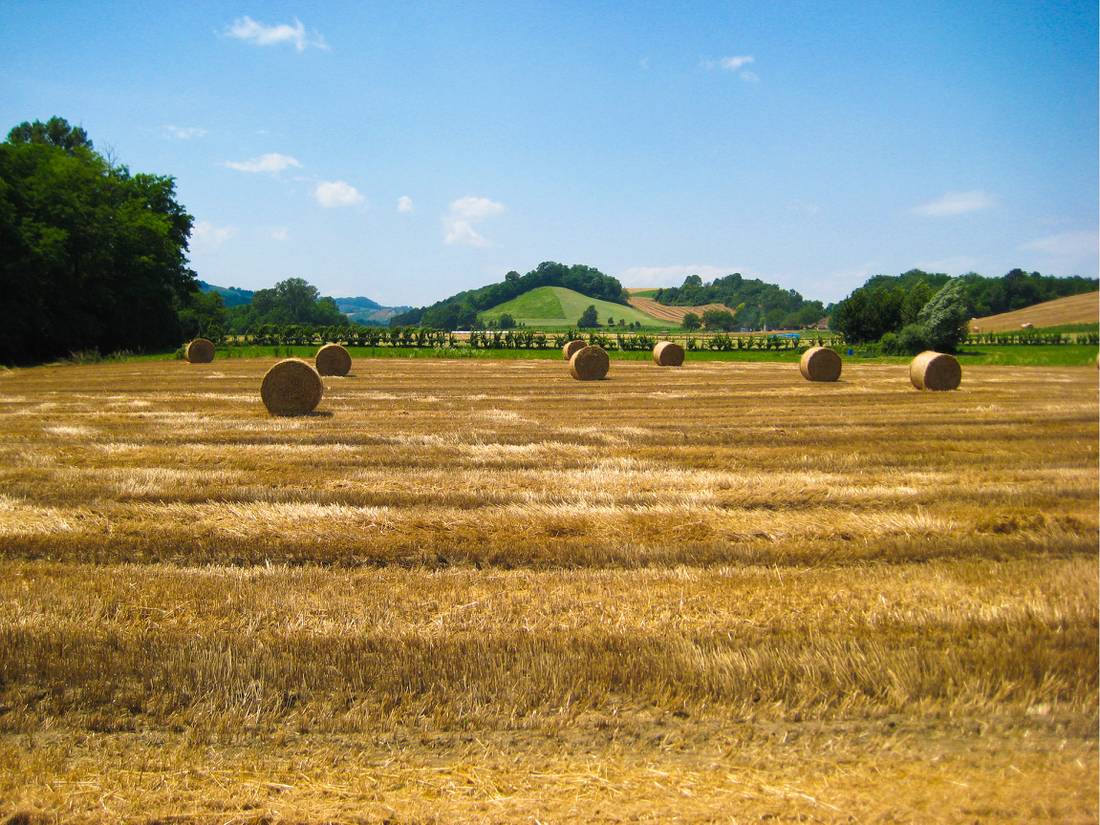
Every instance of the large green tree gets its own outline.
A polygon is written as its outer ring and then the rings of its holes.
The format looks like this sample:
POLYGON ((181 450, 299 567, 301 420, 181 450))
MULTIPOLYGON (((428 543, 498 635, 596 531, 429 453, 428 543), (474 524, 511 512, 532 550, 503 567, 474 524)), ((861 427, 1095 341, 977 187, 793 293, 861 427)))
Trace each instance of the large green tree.
POLYGON ((288 325, 292 324, 322 326, 345 325, 348 319, 339 310, 332 298, 321 296, 317 288, 301 278, 294 277, 279 282, 272 288, 258 290, 254 293, 250 304, 233 307, 229 311, 233 332, 245 332, 266 324, 288 325))
POLYGON ((95 151, 85 132, 57 117, 47 121, 16 125, 0 148, 0 285, 0 363, 27 363, 96 347, 102 352, 164 348, 177 345, 182 340, 177 310, 188 302, 188 294, 197 287, 185 253, 193 219, 177 201, 173 177, 131 173, 126 166, 111 163, 95 151))

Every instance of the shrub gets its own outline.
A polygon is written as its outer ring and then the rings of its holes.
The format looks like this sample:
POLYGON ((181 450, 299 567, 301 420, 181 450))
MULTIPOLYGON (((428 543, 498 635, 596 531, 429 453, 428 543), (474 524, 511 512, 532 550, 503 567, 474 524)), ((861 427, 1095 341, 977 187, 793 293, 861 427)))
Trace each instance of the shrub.
POLYGON ((928 331, 923 324, 916 323, 905 326, 897 335, 897 344, 902 354, 915 354, 934 347, 930 344, 928 331))

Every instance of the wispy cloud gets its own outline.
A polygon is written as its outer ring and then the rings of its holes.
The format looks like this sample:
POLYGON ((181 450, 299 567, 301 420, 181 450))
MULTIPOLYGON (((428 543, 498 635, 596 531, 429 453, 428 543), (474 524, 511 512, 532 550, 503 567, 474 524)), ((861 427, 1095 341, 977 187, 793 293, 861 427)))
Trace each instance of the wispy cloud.
POLYGON ((289 230, 285 227, 275 227, 270 230, 269 235, 272 240, 283 242, 289 240, 289 230))
POLYGON ((333 208, 357 205, 364 201, 364 196, 353 186, 343 181, 322 181, 317 184, 314 190, 314 198, 322 207, 333 208))
POLYGON ((182 127, 171 124, 166 124, 162 126, 162 133, 167 137, 185 140, 203 137, 208 134, 208 130, 197 127, 182 127))
POLYGON ((759 76, 753 71, 744 68, 749 65, 755 63, 755 57, 750 55, 738 55, 724 57, 717 60, 709 60, 702 62, 705 67, 712 70, 716 69, 736 73, 743 81, 755 83, 759 81, 759 76))
POLYGON ((1022 250, 1040 252, 1053 256, 1068 257, 1074 256, 1095 255, 1098 250, 1098 233, 1094 230, 1085 230, 1059 233, 1029 241, 1021 246, 1022 250))
POLYGON ((227 241, 237 235, 238 230, 232 226, 218 226, 208 221, 198 221, 193 225, 190 240, 190 247, 197 251, 212 251, 218 249, 227 241))
POLYGON ((398 213, 410 213, 415 210, 412 198, 408 196, 402 196, 398 198, 396 208, 398 213))
POLYGON ((293 25, 284 23, 272 25, 263 24, 246 15, 234 21, 225 31, 226 36, 260 46, 269 46, 283 44, 292 44, 299 53, 310 47, 326 50, 330 49, 323 36, 316 32, 307 32, 301 21, 294 17, 293 25))
POLYGON ((505 212, 505 205, 483 197, 467 196, 453 201, 443 219, 445 243, 449 245, 463 245, 475 247, 486 247, 491 245, 490 241, 483 236, 475 229, 475 225, 487 219, 505 212))
POLYGON ((246 161, 235 162, 231 161, 224 162, 226 167, 236 170, 251 173, 263 173, 276 174, 290 167, 301 168, 301 163, 294 157, 277 153, 268 153, 246 161))
POLYGON ((914 207, 912 211, 917 214, 932 217, 942 217, 966 214, 990 208, 996 205, 996 200, 992 195, 980 190, 961 192, 949 192, 936 199, 914 207))

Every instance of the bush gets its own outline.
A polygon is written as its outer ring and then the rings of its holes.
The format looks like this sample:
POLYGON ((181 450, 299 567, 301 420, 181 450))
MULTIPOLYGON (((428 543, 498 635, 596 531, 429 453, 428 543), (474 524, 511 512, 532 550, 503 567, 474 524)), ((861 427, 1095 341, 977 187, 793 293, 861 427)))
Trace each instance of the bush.
POLYGON ((701 326, 702 322, 699 316, 695 313, 689 312, 683 318, 681 324, 682 328, 686 330, 698 330, 701 326))
POLYGON ((915 354, 934 347, 930 344, 928 331, 923 324, 916 323, 905 326, 897 335, 897 345, 902 353, 915 354))

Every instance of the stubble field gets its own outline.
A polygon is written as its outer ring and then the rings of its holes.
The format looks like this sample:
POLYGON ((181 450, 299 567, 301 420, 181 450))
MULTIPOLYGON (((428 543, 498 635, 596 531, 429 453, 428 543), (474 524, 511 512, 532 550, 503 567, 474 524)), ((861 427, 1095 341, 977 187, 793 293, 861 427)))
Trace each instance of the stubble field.
POLYGON ((690 363, 679 371, 616 360, 608 382, 574 383, 561 361, 358 360, 347 378, 329 378, 318 414, 298 419, 270 419, 257 398, 260 378, 272 361, 232 359, 211 364, 127 363, 0 372, 0 822, 414 822, 1083 821, 1097 820, 1097 378, 1095 369, 968 367, 958 393, 916 393, 903 366, 847 366, 838 385, 807 384, 792 364, 690 363))

